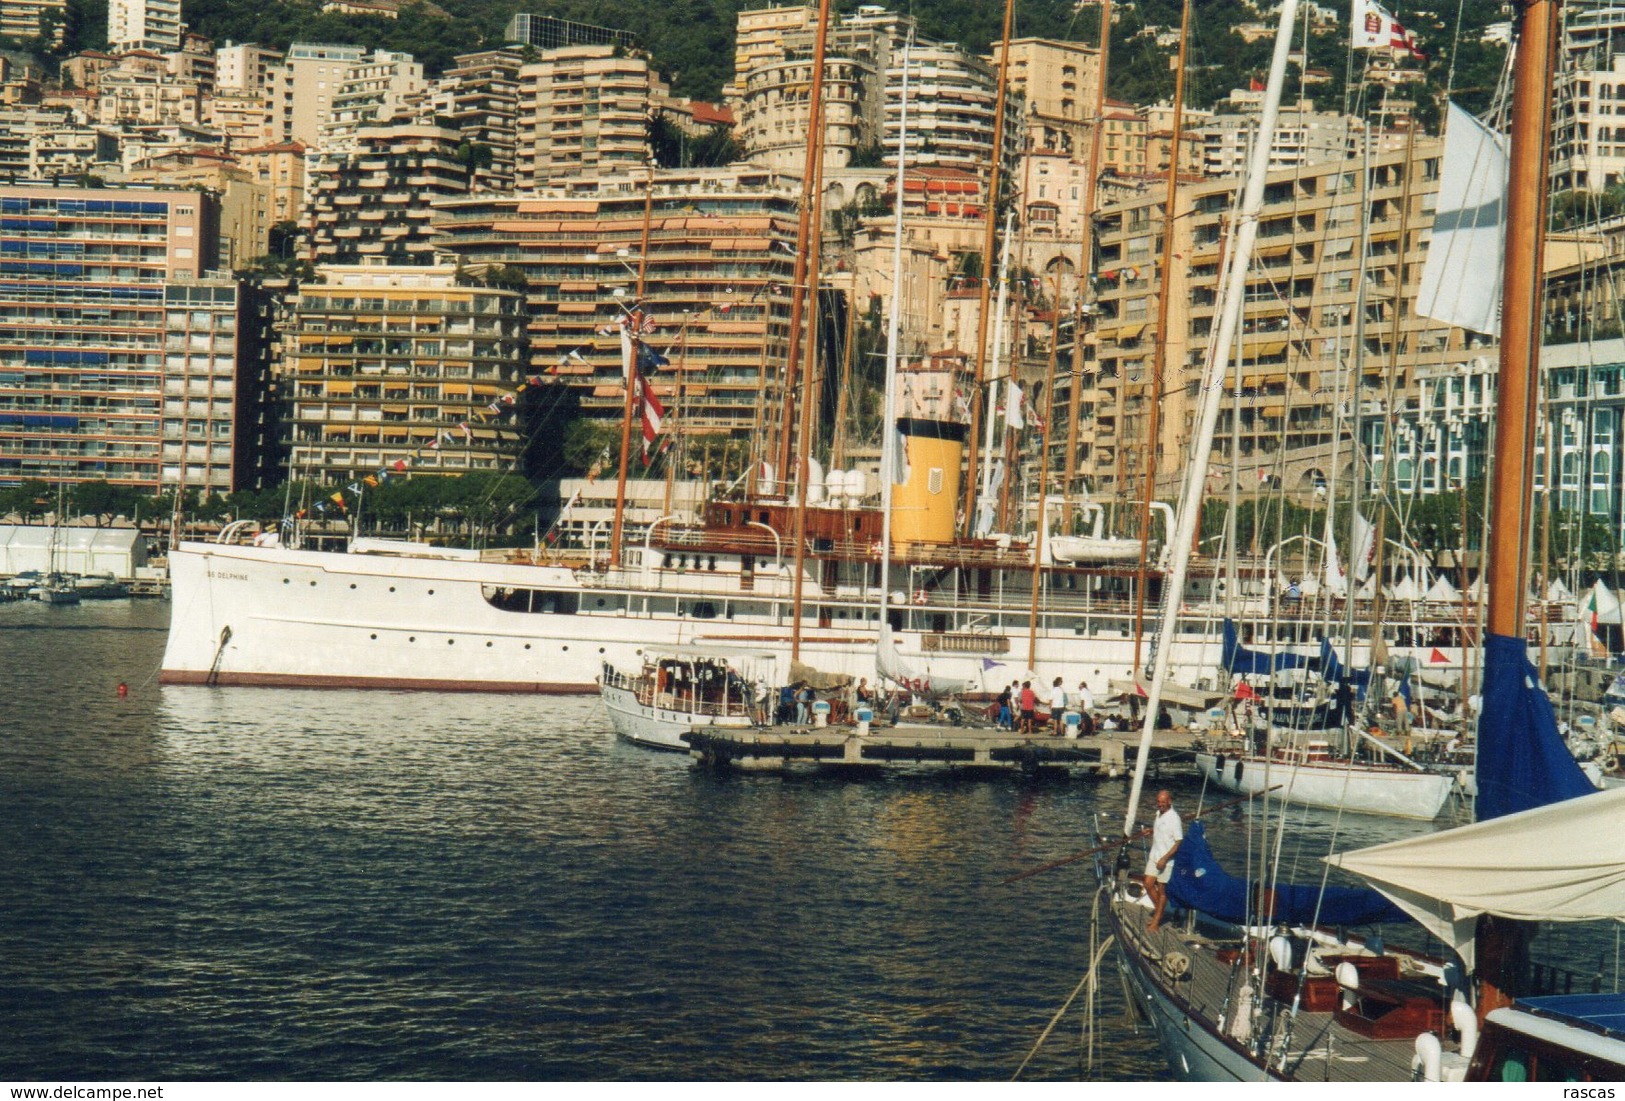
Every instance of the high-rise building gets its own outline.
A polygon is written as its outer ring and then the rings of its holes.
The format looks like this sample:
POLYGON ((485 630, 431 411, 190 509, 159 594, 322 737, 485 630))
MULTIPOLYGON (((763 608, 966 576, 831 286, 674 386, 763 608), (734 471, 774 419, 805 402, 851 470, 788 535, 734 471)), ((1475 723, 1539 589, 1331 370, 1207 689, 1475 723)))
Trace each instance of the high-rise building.
POLYGON ((519 190, 538 189, 561 177, 611 172, 646 163, 650 155, 648 121, 653 100, 668 90, 645 56, 617 55, 617 49, 607 46, 573 46, 545 52, 539 61, 521 67, 516 125, 515 182, 519 190))
POLYGON ((151 491, 182 484, 220 493, 248 483, 253 467, 238 433, 238 415, 264 381, 258 298, 213 275, 219 209, 212 195, 199 191, 0 185, 0 482, 107 480, 151 491))
POLYGON ((304 283, 288 306, 277 373, 283 397, 289 475, 328 481, 357 479, 408 461, 414 470, 443 472, 508 469, 519 457, 521 438, 512 415, 492 416, 488 407, 516 389, 524 359, 523 298, 517 293, 467 282, 452 268, 369 265, 318 267, 317 280, 304 283))
POLYGON ((144 49, 164 53, 178 51, 182 48, 181 0, 110 0, 108 10, 108 41, 113 51, 144 49))
POLYGON ((470 167, 458 156, 461 134, 431 125, 406 122, 364 127, 355 135, 353 152, 323 158, 308 183, 317 261, 330 264, 385 263, 400 265, 433 263, 436 244, 431 235, 432 202, 469 193, 470 167))
MULTIPOLYGON (((1088 150, 1088 132, 1099 89, 1099 48, 1078 43, 1031 38, 1014 39, 1010 45, 1009 91, 1022 97, 1028 110, 1023 121, 1028 137, 1027 147, 1083 156, 1088 150)), ((1001 42, 992 45, 991 63, 996 72, 1003 51, 1001 42)))
POLYGON ((60 46, 63 40, 67 16, 67 0, 0 0, 0 35, 18 42, 31 42, 43 34, 53 46, 60 46))
POLYGON ((473 175, 471 190, 503 192, 513 190, 520 67, 524 64, 522 51, 513 47, 457 56, 453 64, 432 87, 419 110, 423 121, 459 132, 474 151, 483 150, 487 152, 469 157, 473 175))
POLYGON ((324 127, 331 121, 333 101, 350 67, 362 61, 366 55, 365 48, 343 45, 292 43, 284 66, 270 66, 266 72, 268 98, 271 102, 276 141, 296 141, 319 151, 324 127))
POLYGON ((535 194, 474 196, 438 203, 437 242, 472 271, 514 268, 526 278, 532 371, 569 386, 585 414, 616 421, 622 405, 620 320, 632 306, 640 267, 645 275, 644 313, 653 329, 644 339, 670 362, 655 374, 655 388, 684 432, 752 432, 779 406, 770 396, 778 385, 788 328, 798 181, 757 166, 737 165, 717 169, 659 170, 654 175, 652 197, 642 171, 567 181, 535 194), (646 201, 649 205, 649 247, 646 265, 640 256, 646 201))
POLYGON ((218 90, 261 93, 265 90, 268 71, 286 60, 285 52, 253 43, 233 44, 229 44, 216 50, 216 86, 218 90))
POLYGON ((354 148, 355 134, 362 127, 403 117, 408 103, 415 100, 423 91, 423 67, 409 54, 377 50, 371 55, 351 65, 341 78, 331 99, 328 123, 323 127, 321 153, 331 155, 350 151, 354 148))

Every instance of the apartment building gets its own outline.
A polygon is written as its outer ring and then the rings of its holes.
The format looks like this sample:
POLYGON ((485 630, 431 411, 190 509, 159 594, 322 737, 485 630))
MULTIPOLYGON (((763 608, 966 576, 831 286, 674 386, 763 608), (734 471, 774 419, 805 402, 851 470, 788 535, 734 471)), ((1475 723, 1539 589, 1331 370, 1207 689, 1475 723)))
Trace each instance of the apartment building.
POLYGON ((238 487, 247 475, 237 429, 238 397, 262 385, 264 345, 254 324, 243 321, 260 308, 232 284, 212 277, 219 211, 212 195, 194 190, 0 185, 0 482, 107 480, 150 491, 182 485, 222 492, 238 487))
POLYGON ((66 108, 27 106, 0 107, 0 177, 11 179, 49 179, 91 172, 96 165, 117 160, 116 140, 95 127, 79 122, 72 111, 66 108))
MULTIPOLYGON (((1358 147, 1363 128, 1358 118, 1333 112, 1317 111, 1311 101, 1302 100, 1295 105, 1282 106, 1272 142, 1269 166, 1272 170, 1342 160, 1358 147)), ((1236 100, 1236 96, 1252 97, 1252 93, 1236 93, 1232 99, 1245 105, 1243 113, 1215 114, 1193 127, 1201 139, 1201 171, 1208 176, 1239 176, 1246 170, 1258 126, 1260 101, 1236 100)))
POLYGON ((239 269, 267 252, 271 222, 271 190, 259 182, 254 173, 229 154, 215 149, 194 148, 170 152, 145 160, 126 174, 129 182, 176 188, 209 189, 217 195, 219 205, 218 266, 228 272, 239 269))
POLYGON ((181 50, 182 43, 181 0, 110 0, 108 7, 107 39, 113 52, 137 49, 145 49, 161 53, 181 50))
POLYGON ((362 47, 326 44, 292 43, 284 64, 268 66, 265 72, 267 100, 270 105, 274 142, 297 141, 319 151, 324 127, 331 121, 333 101, 350 67, 365 60, 366 52, 362 47))
POLYGON ((43 35, 53 47, 60 46, 63 41, 67 19, 67 0, 0 0, 0 35, 20 43, 30 42, 43 35))
POLYGON ((306 190, 306 148, 298 143, 279 143, 244 149, 236 154, 238 161, 268 193, 271 224, 302 221, 304 213, 306 190))
POLYGON ((471 270, 511 266, 527 279, 531 369, 572 389, 584 414, 618 422, 623 398, 619 325, 634 301, 640 268, 645 276, 644 312, 655 329, 644 338, 670 362, 655 374, 655 388, 685 433, 751 433, 777 400, 774 396, 786 348, 799 181, 756 166, 736 165, 718 169, 660 170, 654 174, 652 196, 643 172, 568 180, 535 194, 476 196, 439 203, 437 243, 471 270), (641 254, 646 203, 650 212, 647 263, 641 254))
POLYGON ((400 265, 433 264, 436 243, 431 239, 432 202, 468 194, 470 170, 457 153, 462 137, 458 132, 430 125, 407 122, 363 127, 355 135, 353 152, 323 159, 308 183, 315 254, 322 264, 356 264, 369 261, 400 265))
POLYGON ((321 153, 329 156, 353 151, 358 129, 373 124, 391 121, 408 115, 408 107, 420 98, 424 90, 423 67, 409 54, 377 50, 368 57, 351 65, 340 79, 331 97, 328 122, 322 128, 321 153))
POLYGON ((489 407, 516 389, 525 359, 524 303, 519 293, 471 284, 450 267, 398 267, 372 264, 357 266, 324 265, 288 304, 277 367, 289 477, 347 482, 408 461, 414 471, 450 472, 508 469, 519 457, 522 435, 513 413, 493 414, 489 407))
MULTIPOLYGON (((1080 43, 1021 37, 1010 42, 1009 91, 1022 97, 1026 107, 1023 123, 1026 133, 1025 147, 1081 156, 1088 152, 1089 132, 1099 91, 1099 48, 1080 43)), ((1002 43, 993 43, 990 65, 996 73, 1004 52, 1002 43)))
POLYGON ((586 44, 545 51, 540 59, 519 69, 514 167, 515 185, 521 191, 539 189, 562 177, 614 172, 645 164, 649 158, 648 117, 655 99, 668 95, 668 89, 645 57, 627 54, 618 57, 616 47, 586 44))
POLYGON ((235 44, 229 42, 216 50, 216 87, 219 92, 264 93, 270 69, 286 62, 286 52, 253 43, 235 44))
MULTIPOLYGON (((1402 151, 1374 156, 1368 180, 1351 160, 1302 166, 1270 175, 1238 338, 1232 382, 1239 396, 1221 415, 1212 467, 1218 477, 1238 476, 1243 493, 1268 489, 1310 494, 1333 475, 1334 444, 1346 449, 1357 411, 1361 438, 1379 463, 1392 459, 1413 473, 1423 468, 1419 447, 1427 434, 1412 427, 1408 454, 1395 452, 1399 441, 1384 439, 1384 423, 1419 425, 1427 412, 1422 395, 1438 378, 1470 380, 1488 370, 1488 338, 1419 317, 1412 308, 1431 228, 1441 152, 1437 139, 1417 139, 1408 163, 1402 151), (1369 219, 1364 296, 1359 291, 1359 240, 1369 219)), ((1162 210, 1160 188, 1103 209, 1100 219, 1101 282, 1090 372, 1088 429, 1080 436, 1080 470, 1097 493, 1128 491, 1142 479, 1150 395, 1165 395, 1158 443, 1158 494, 1176 493, 1193 428, 1196 396, 1207 342, 1218 326, 1216 312, 1221 254, 1233 197, 1231 182, 1217 180, 1182 189, 1176 223, 1176 265, 1170 290, 1166 373, 1154 379, 1162 210)), ((1446 452, 1465 446, 1460 439, 1442 444, 1446 452)))
POLYGON ((525 63, 523 52, 513 47, 456 56, 453 65, 431 86, 419 110, 423 121, 459 132, 471 146, 487 150, 489 155, 472 159, 472 190, 478 192, 502 192, 514 190, 515 175, 516 134, 521 66, 525 63))

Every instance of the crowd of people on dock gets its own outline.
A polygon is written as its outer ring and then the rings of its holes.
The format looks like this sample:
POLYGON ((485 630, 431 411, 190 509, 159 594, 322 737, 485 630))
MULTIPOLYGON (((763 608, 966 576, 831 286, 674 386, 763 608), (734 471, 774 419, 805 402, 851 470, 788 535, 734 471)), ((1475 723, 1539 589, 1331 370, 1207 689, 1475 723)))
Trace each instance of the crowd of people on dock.
MULTIPOLYGON (((820 690, 804 680, 774 687, 764 678, 758 678, 751 687, 752 715, 757 725, 812 725, 816 719, 820 700, 827 704, 826 720, 830 725, 855 722, 860 711, 867 711, 874 719, 895 723, 907 708, 919 702, 907 687, 882 684, 872 687, 866 677, 834 689, 820 690)), ((1055 677, 1049 689, 1041 695, 1031 679, 1004 685, 985 713, 996 729, 1031 736, 1086 737, 1121 725, 1114 715, 1097 722, 1095 698, 1086 681, 1080 682, 1074 692, 1068 692, 1061 677, 1055 677)))

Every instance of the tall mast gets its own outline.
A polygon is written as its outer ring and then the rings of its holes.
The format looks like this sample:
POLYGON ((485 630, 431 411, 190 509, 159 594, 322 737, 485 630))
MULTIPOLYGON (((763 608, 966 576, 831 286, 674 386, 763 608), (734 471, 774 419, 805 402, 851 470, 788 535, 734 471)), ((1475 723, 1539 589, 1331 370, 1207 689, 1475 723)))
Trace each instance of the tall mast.
MULTIPOLYGON (((1530 555, 1528 521, 1532 500, 1537 385, 1542 322, 1539 309, 1544 269, 1553 83, 1560 14, 1559 0, 1529 0, 1519 5, 1507 192, 1507 217, 1501 317, 1501 333, 1489 528, 1497 537, 1489 544, 1487 628, 1491 634, 1523 641, 1530 555)), ((1476 936, 1480 991, 1477 1009, 1480 1019, 1511 1001, 1528 945, 1524 923, 1481 918, 1476 936)))
MULTIPOLYGON (((639 373, 635 348, 641 334, 634 331, 631 335, 631 362, 623 364, 625 390, 616 498, 611 537, 610 568, 619 567, 621 560, 631 435, 639 373)), ((641 312, 645 290, 652 221, 654 163, 651 149, 646 171, 645 201, 633 307, 634 314, 641 312)), ((623 317, 623 323, 630 323, 630 319, 623 317)))
POLYGON ((974 524, 974 508, 977 492, 978 434, 988 397, 984 392, 986 380, 985 367, 987 354, 992 265, 1001 178, 1006 96, 1007 92, 1014 0, 1005 0, 1001 45, 996 87, 994 128, 984 226, 975 372, 970 403, 971 407, 966 472, 963 499, 964 531, 968 532, 974 524))
POLYGON ((1144 489, 1140 512, 1139 534, 1142 550, 1136 580, 1134 641, 1134 667, 1136 680, 1140 675, 1145 605, 1148 581, 1151 505, 1155 497, 1161 429, 1161 405, 1167 368, 1168 324, 1176 224, 1179 169, 1182 136, 1187 47, 1191 14, 1191 0, 1185 0, 1183 6, 1173 108, 1170 159, 1166 183, 1160 280, 1152 374, 1150 378, 1146 449, 1144 455, 1144 489))
POLYGON ((1076 491, 1078 444, 1084 357, 1083 328, 1083 307, 1088 284, 1093 238, 1093 218, 1103 139, 1103 129, 1110 47, 1111 0, 1100 0, 1100 36, 1096 98, 1080 215, 1080 244, 1074 300, 1075 318, 1064 481, 1062 489, 1063 503, 1062 522, 1063 530, 1070 530, 1073 511, 1073 495, 1076 491))
MULTIPOLYGON (((824 144, 824 120, 822 108, 825 54, 831 0, 821 0, 812 85, 809 97, 808 147, 802 210, 803 226, 810 224, 810 231, 800 239, 805 248, 798 250, 798 267, 804 267, 804 300, 810 299, 804 358, 804 381, 796 448, 797 477, 794 522, 794 557, 791 661, 800 657, 805 576, 807 505, 812 444, 812 420, 818 376, 819 274, 822 233, 821 184, 824 144)), ((795 408, 794 385, 787 385, 784 430, 786 434, 781 443, 781 454, 788 464, 790 415, 795 408)), ((800 334, 799 319, 792 321, 791 370, 795 362, 796 341, 800 334)))
POLYGON ((1221 401, 1226 358, 1239 326, 1248 275, 1262 210, 1270 150, 1275 132, 1298 0, 1282 0, 1267 88, 1238 219, 1236 241, 1220 299, 1219 324, 1206 350, 1197 427, 1173 536, 1173 562, 1163 595, 1159 632, 1148 699, 1125 818, 1125 832, 1132 832, 1148 764, 1150 747, 1162 699, 1182 595, 1185 586, 1221 401))
POLYGON ((879 596, 880 632, 883 639, 887 633, 890 584, 892 490, 901 461, 897 453, 899 443, 895 399, 900 337, 900 297, 902 288, 905 170, 907 143, 909 68, 913 35, 912 30, 904 43, 894 201, 894 227, 891 311, 888 320, 882 400, 881 453, 882 535, 880 545, 879 596))
POLYGON ((821 235, 821 227, 812 222, 819 189, 818 175, 824 125, 822 106, 827 38, 830 19, 830 0, 820 0, 808 104, 808 128, 801 196, 798 214, 797 245, 792 286, 791 312, 784 379, 783 406, 779 426, 776 484, 783 485, 789 471, 792 454, 792 424, 796 408, 797 372, 801 355, 802 331, 808 289, 809 249, 814 233, 821 235))
POLYGON ((1550 137, 1553 55, 1556 48, 1559 11, 1559 0, 1529 0, 1519 6, 1516 77, 1514 88, 1508 180, 1508 210, 1498 383, 1494 471, 1491 485, 1490 530, 1498 534, 1489 547, 1489 632, 1522 638, 1530 553, 1524 522, 1529 513, 1533 480, 1537 376, 1542 326, 1539 307, 1546 239, 1545 212, 1549 185, 1547 147, 1550 137))
MULTIPOLYGON (((1027 663, 1029 668, 1036 668, 1036 649, 1042 580, 1042 564, 1047 522, 1047 495, 1049 466, 1047 458, 1052 415, 1044 418, 1041 433, 1042 442, 1040 452, 1046 459, 1038 467, 1037 518, 1032 544, 1033 560, 1030 584, 1029 629, 1027 663)), ((1060 327, 1060 282, 1058 271, 1053 282, 1053 308, 1052 312, 1046 388, 1052 394, 1057 374, 1060 327)), ((1059 718, 1052 718, 1053 722, 1059 723, 1059 718)))

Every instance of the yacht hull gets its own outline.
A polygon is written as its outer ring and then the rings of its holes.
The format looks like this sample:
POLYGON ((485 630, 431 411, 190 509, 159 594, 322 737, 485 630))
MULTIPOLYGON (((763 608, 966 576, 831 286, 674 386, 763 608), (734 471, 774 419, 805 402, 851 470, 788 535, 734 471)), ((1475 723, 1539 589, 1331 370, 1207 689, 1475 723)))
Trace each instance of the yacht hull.
POLYGON ((1288 763, 1251 755, 1231 756, 1199 752, 1195 757, 1198 774, 1224 790, 1247 795, 1278 787, 1273 796, 1301 805, 1328 809, 1429 820, 1439 816, 1457 780, 1451 775, 1381 767, 1326 762, 1288 763))

